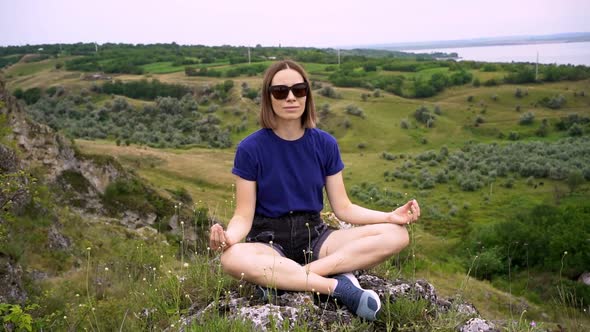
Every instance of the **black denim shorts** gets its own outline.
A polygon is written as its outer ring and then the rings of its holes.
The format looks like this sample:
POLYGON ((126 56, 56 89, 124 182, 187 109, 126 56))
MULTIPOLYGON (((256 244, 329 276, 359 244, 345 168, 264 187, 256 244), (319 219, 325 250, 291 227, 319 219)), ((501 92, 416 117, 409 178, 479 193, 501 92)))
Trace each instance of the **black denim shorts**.
POLYGON ((278 252, 282 256, 293 260, 302 265, 304 265, 318 259, 321 246, 334 229, 329 228, 322 220, 319 213, 295 212, 276 218, 272 218, 256 215, 254 218, 252 228, 246 237, 246 242, 255 243, 262 243, 270 246, 278 252))

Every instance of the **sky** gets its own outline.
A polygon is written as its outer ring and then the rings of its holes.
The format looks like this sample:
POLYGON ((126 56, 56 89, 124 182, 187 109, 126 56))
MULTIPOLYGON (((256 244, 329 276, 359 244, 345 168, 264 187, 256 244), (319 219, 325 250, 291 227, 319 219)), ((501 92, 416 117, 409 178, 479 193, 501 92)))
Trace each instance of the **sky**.
POLYGON ((294 1, 266 0, 229 1, 221 0, 21 0, 0 0, 0 46, 50 43, 105 42, 142 44, 175 42, 184 45, 283 46, 334 47, 409 42, 468 39, 486 37, 551 34, 569 32, 590 32, 590 0, 496 0, 492 1, 470 0, 355 0, 298 0, 294 1))

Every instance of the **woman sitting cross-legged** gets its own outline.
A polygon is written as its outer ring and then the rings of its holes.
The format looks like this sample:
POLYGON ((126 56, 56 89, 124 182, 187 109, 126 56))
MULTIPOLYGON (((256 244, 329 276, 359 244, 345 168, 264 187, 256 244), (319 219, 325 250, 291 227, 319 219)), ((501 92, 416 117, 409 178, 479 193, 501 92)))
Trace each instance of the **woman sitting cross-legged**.
POLYGON ((211 226, 210 243, 213 250, 222 250, 221 263, 226 273, 261 286, 293 291, 312 291, 333 296, 361 318, 374 320, 382 305, 375 291, 362 289, 350 271, 369 268, 386 260, 408 245, 409 237, 405 226, 419 218, 421 209, 415 199, 390 212, 376 211, 351 203, 345 189, 342 173, 344 167, 336 140, 329 134, 316 128, 316 113, 308 76, 300 65, 293 61, 285 60, 273 64, 265 73, 262 89, 260 121, 262 128, 242 140, 237 148, 232 172, 236 177, 236 209, 225 231, 219 223, 211 226), (339 219, 360 226, 349 229, 333 230, 326 225, 319 216, 323 206, 323 192, 324 188, 333 211, 339 219))

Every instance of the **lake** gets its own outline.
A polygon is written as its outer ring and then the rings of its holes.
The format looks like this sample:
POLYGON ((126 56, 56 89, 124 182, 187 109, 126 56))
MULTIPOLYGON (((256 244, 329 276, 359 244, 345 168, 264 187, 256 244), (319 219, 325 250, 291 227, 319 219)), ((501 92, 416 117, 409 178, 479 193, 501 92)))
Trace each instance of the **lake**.
POLYGON ((573 43, 558 43, 536 44, 511 45, 493 46, 432 49, 410 50, 404 50, 405 52, 422 53, 442 52, 447 53, 456 52, 462 60, 470 60, 490 62, 536 62, 537 52, 539 56, 539 63, 549 64, 553 63, 560 64, 569 64, 590 66, 590 42, 577 42, 573 43))

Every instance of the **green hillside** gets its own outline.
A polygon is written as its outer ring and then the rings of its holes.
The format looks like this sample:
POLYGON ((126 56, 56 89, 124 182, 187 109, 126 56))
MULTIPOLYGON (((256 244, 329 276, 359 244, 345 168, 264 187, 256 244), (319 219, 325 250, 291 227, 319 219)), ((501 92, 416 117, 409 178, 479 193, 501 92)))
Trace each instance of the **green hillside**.
MULTIPOLYGON (((112 156, 153 186, 159 194, 177 202, 182 193, 190 195, 190 203, 221 222, 228 222, 234 205, 231 169, 236 143, 257 129, 258 97, 263 71, 273 57, 299 59, 310 74, 321 128, 333 134, 338 140, 345 165, 344 176, 350 198, 358 204, 381 210, 392 209, 413 197, 419 201, 423 211, 421 220, 412 230, 413 244, 395 259, 374 270, 389 277, 426 278, 445 296, 460 296, 475 304, 485 318, 506 322, 509 331, 532 331, 531 320, 540 323, 540 327, 555 329, 558 324, 576 332, 589 328, 590 287, 575 281, 590 265, 590 88, 590 68, 583 67, 543 65, 536 80, 532 64, 492 64, 447 61, 397 53, 344 53, 339 66, 333 50, 254 48, 250 65, 244 48, 181 47, 165 45, 138 47, 112 45, 97 54, 79 45, 38 61, 13 63, 2 70, 9 90, 27 105, 28 116, 69 136, 83 153, 112 156), (103 75, 95 79, 87 76, 98 72, 103 75)), ((173 323, 193 301, 205 303, 219 297, 220 291, 238 287, 236 282, 207 267, 216 258, 203 247, 189 248, 182 238, 161 234, 146 239, 120 226, 82 220, 62 206, 66 233, 77 243, 77 252, 67 258, 44 284, 35 287, 33 300, 47 305, 33 313, 63 328, 116 329, 126 315, 130 329, 161 329, 173 323), (161 309, 152 322, 126 314, 142 310, 130 301, 161 309), (86 297, 90 269, 96 278, 109 281, 86 297), (180 284, 174 275, 187 277, 188 284, 180 284)), ((24 246, 18 256, 30 269, 47 270, 59 257, 37 255, 24 246)), ((41 216, 26 214, 24 226, 32 228, 41 216)), ((31 53, 12 49, 0 55, 6 57, 31 53)), ((42 241, 31 236, 26 241, 42 241)))

